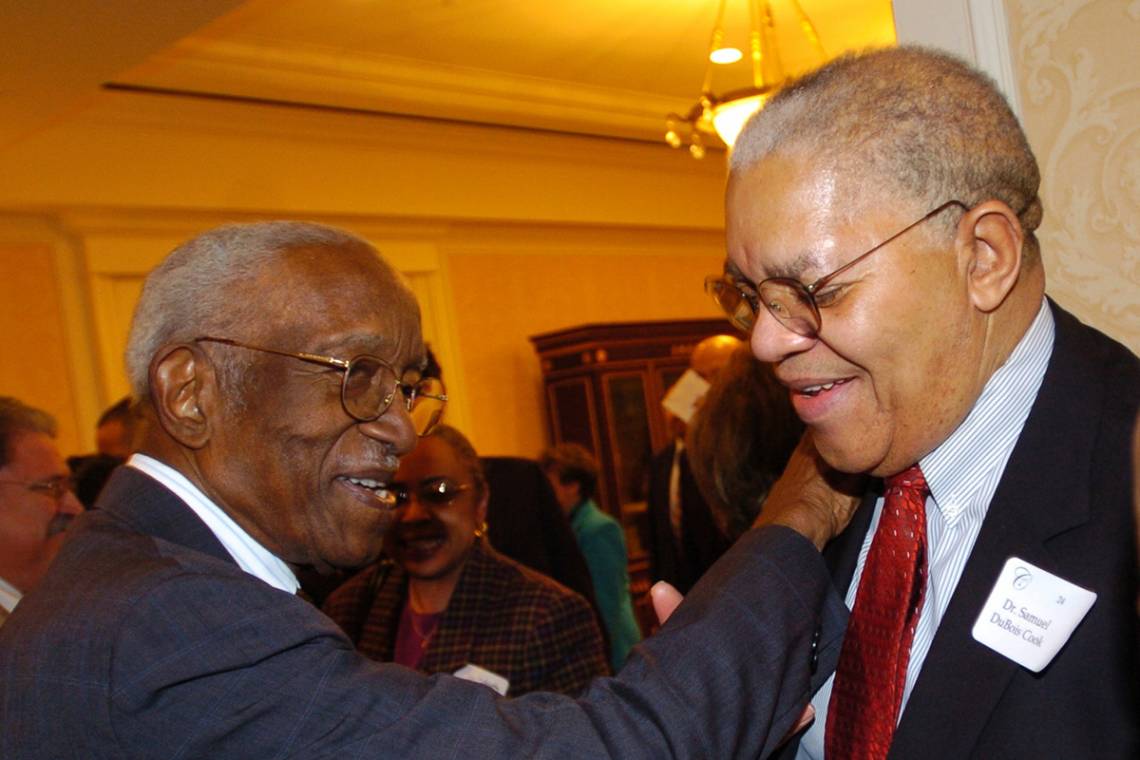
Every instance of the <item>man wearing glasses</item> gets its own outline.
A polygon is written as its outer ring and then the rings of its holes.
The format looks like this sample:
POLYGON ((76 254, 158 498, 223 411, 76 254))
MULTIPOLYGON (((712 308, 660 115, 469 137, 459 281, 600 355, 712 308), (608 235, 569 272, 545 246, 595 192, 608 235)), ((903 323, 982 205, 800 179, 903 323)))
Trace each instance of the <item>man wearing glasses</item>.
POLYGON ((36 586, 59 551, 67 524, 83 510, 71 489, 69 474, 55 443, 56 423, 50 415, 10 397, 0 397, 0 626, 24 595, 36 586))
POLYGON ((754 758, 772 751, 806 705, 811 670, 837 655, 843 612, 840 602, 823 603, 830 582, 818 548, 845 524, 858 499, 831 492, 812 458, 803 457, 766 509, 770 523, 742 539, 615 679, 597 679, 580 700, 544 693, 504 701, 483 685, 370 661, 356 653, 337 625, 297 596, 293 566, 357 567, 376 558, 399 501, 392 479, 400 459, 437 420, 446 397, 420 376, 426 358, 414 295, 372 247, 345 232, 310 224, 280 222, 220 228, 179 246, 147 279, 131 326, 127 370, 145 422, 138 450, 107 484, 96 510, 84 516, 46 577, 0 631, 0 756, 4 758, 373 758, 754 758))
POLYGON ((991 82, 959 62, 930 52, 903 48, 841 59, 777 95, 745 129, 732 156, 727 198, 727 271, 707 286, 730 317, 750 334, 754 354, 773 365, 823 459, 842 472, 874 475, 874 486, 848 529, 827 550, 838 590, 852 611, 837 668, 813 697, 816 720, 790 754, 803 758, 997 758, 1011 750, 1037 757, 1138 757, 1137 568, 1128 443, 1140 398, 1140 363, 1127 349, 1082 324, 1044 296, 1045 275, 1035 231, 1042 219, 1038 167, 1016 118, 991 82))

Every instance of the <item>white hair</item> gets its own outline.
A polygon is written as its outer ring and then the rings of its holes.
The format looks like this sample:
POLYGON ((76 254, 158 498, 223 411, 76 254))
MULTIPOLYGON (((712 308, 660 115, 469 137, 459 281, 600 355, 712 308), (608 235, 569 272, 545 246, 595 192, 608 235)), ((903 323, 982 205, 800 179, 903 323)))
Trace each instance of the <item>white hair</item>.
MULTIPOLYGON (((308 222, 273 221, 259 223, 227 225, 206 232, 179 245, 148 275, 133 316, 125 356, 126 371, 136 400, 148 397, 148 375, 150 362, 162 346, 210 335, 227 336, 237 326, 254 320, 258 304, 232 285, 254 275, 288 251, 305 247, 375 251, 366 241, 344 230, 308 222)), ((389 266, 377 255, 382 266, 389 266)))

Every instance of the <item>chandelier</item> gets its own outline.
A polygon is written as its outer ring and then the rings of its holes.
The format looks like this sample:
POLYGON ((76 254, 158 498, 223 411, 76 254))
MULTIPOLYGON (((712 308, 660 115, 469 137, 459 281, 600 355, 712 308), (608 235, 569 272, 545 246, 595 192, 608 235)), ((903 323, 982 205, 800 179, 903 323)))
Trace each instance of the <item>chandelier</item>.
MULTIPOLYGON (((715 67, 739 62, 745 55, 737 48, 725 46, 724 19, 727 0, 720 0, 716 23, 711 37, 702 90, 698 100, 685 115, 670 113, 666 118, 665 140, 671 147, 680 148, 687 140, 691 156, 699 159, 704 157, 707 140, 718 136, 730 150, 747 119, 762 107, 764 103, 787 79, 779 53, 771 4, 768 0, 748 0, 751 21, 748 43, 752 77, 752 86, 719 94, 713 93, 712 84, 715 67)), ((797 16, 799 29, 823 63, 826 59, 815 28, 796 0, 786 0, 797 16)))

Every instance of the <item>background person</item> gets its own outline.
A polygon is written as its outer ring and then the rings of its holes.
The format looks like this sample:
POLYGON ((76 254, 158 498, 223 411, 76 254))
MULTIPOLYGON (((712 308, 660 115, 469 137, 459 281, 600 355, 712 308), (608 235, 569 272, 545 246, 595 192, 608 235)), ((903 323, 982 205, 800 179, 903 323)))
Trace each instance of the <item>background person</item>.
POLYGON ((345 630, 362 654, 380 661, 392 661, 429 673, 458 673, 473 665, 502 692, 514 696, 537 690, 579 694, 594 677, 608 673, 606 654, 594 613, 586 600, 548 578, 500 555, 487 540, 488 489, 479 458, 469 441, 455 428, 442 426, 420 440, 413 452, 402 459, 392 487, 399 497, 396 522, 387 537, 388 559, 361 572, 332 594, 322 609, 345 630))
MULTIPOLYGON (((728 548, 728 541, 722 527, 718 525, 694 477, 685 441, 686 423, 666 411, 674 439, 653 457, 650 465, 647 504, 649 519, 649 535, 650 575, 653 580, 665 580, 684 594, 728 548)), ((715 335, 704 339, 695 346, 690 358, 690 369, 707 382, 713 383, 733 354, 743 343, 732 335, 715 335)))
POLYGON ((57 432, 56 422, 49 414, 10 397, 0 397, 0 626, 4 623, 23 596, 37 586, 61 547, 68 523, 83 510, 71 489, 71 480, 54 440, 57 432))
POLYGON ((86 510, 93 508, 103 487, 116 467, 124 463, 134 448, 135 416, 132 410, 130 397, 124 397, 104 411, 97 422, 95 434, 97 450, 96 454, 71 456, 66 460, 75 484, 75 494, 86 510))
POLYGON ((688 427, 686 450, 693 477, 720 531, 732 542, 743 534, 754 522, 770 489, 779 477, 803 433, 803 425, 793 410, 786 391, 775 378, 771 366, 757 361, 745 343, 736 349, 709 389, 688 427))
POLYGON ((593 499, 596 490, 598 473, 596 461, 584 447, 571 443, 564 443, 544 451, 539 461, 571 526, 589 568, 597 601, 610 646, 610 661, 615 671, 622 667, 631 649, 642 637, 633 611, 628 574, 628 559, 622 527, 614 518, 601 511, 593 499))
POLYGON ((131 407, 131 400, 129 396, 121 399, 103 412, 96 424, 96 447, 99 454, 124 459, 134 451, 135 417, 131 407))

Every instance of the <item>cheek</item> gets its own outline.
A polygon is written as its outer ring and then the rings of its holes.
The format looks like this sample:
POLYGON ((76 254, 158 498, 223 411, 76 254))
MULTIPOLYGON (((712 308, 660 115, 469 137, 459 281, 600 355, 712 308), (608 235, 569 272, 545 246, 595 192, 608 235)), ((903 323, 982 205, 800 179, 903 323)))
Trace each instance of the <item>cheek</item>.
POLYGON ((473 520, 467 515, 457 515, 444 521, 449 537, 450 542, 457 547, 464 549, 474 541, 474 531, 475 525, 473 520))

